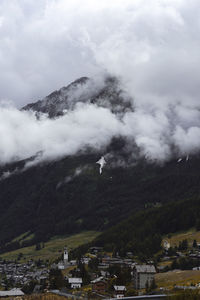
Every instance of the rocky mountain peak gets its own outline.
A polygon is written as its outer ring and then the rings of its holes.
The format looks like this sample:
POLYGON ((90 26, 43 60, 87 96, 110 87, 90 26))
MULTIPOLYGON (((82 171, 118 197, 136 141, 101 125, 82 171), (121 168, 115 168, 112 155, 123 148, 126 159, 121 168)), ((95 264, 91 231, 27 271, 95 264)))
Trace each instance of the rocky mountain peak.
POLYGON ((86 77, 82 77, 76 80, 65 87, 62 88, 53 92, 41 100, 34 103, 31 103, 22 108, 24 110, 32 110, 37 112, 46 113, 51 118, 57 117, 63 115, 66 111, 74 109, 77 103, 91 103, 101 107, 109 108, 113 113, 120 115, 124 113, 128 110, 132 110, 132 102, 125 92, 121 89, 119 80, 114 77, 109 76, 103 79, 98 81, 86 77))

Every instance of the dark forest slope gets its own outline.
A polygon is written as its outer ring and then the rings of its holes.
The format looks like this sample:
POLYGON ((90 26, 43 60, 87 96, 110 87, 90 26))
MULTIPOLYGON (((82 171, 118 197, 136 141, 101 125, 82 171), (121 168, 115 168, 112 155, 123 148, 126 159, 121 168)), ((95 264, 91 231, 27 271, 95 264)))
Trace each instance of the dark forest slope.
MULTIPOLYGON (((54 235, 69 234, 86 230, 105 230, 127 218, 133 213, 150 207, 159 206, 169 202, 175 202, 198 197, 200 192, 200 156, 192 157, 187 161, 183 159, 179 164, 175 160, 160 166, 142 159, 134 142, 128 148, 126 139, 117 135, 101 153, 88 149, 75 155, 58 160, 36 165, 28 168, 24 168, 27 161, 21 161, 0 167, 0 246, 2 247, 20 234, 28 232, 34 234, 34 240, 26 242, 33 243, 46 240, 54 235), (107 164, 100 176, 99 166, 95 163, 105 154, 107 164)), ((40 100, 23 108, 25 110, 34 110, 39 118, 41 113, 45 113, 51 118, 57 118, 64 114, 66 110, 75 110, 77 103, 86 103, 108 108, 119 119, 127 112, 134 111, 133 102, 121 88, 118 79, 111 77, 105 78, 103 82, 97 84, 93 80, 83 77, 40 100)), ((34 162, 34 158, 28 158, 29 163, 34 162)), ((43 153, 36 153, 36 160, 43 153)), ((20 246, 15 243, 12 247, 20 246)))
POLYGON ((87 245, 85 245, 75 250, 74 253, 84 253, 92 245, 104 247, 104 250, 117 252, 123 256, 129 251, 133 252, 134 255, 145 258, 150 258, 160 250, 163 236, 170 233, 186 231, 192 227, 196 227, 197 230, 200 230, 200 196, 189 199, 168 203, 160 207, 149 208, 145 210, 137 212, 125 220, 102 233, 95 241, 87 245))
MULTIPOLYGON (((1 244, 11 240, 19 234, 29 231, 34 232, 37 240, 44 240, 56 234, 66 234, 88 229, 99 230, 103 230, 121 221, 137 210, 157 205, 162 205, 167 202, 174 202, 187 199, 192 199, 199 196, 200 192, 200 159, 197 157, 192 159, 187 162, 183 161, 178 164, 175 160, 162 166, 149 164, 145 161, 141 160, 134 167, 118 168, 110 168, 108 163, 101 176, 99 173, 99 167, 95 162, 100 158, 100 154, 82 154, 57 161, 30 168, 23 172, 16 173, 5 179, 0 181, 0 238, 1 244)), ((9 169, 11 171, 18 166, 22 167, 23 162, 17 164, 3 167, 0 171, 1 174, 9 169)))

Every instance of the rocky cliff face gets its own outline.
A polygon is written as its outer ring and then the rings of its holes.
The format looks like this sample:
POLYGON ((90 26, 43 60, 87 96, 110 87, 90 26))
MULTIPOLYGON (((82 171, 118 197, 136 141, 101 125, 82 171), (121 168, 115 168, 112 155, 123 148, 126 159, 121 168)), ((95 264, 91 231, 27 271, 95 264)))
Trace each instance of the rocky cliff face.
POLYGON ((92 79, 86 77, 82 77, 73 82, 67 86, 55 91, 43 99, 38 101, 34 103, 29 104, 21 109, 28 110, 32 110, 37 112, 46 113, 52 118, 57 117, 64 114, 69 110, 73 110, 78 103, 92 103, 98 106, 108 108, 114 113, 120 115, 128 110, 132 110, 132 101, 127 95, 120 87, 120 83, 116 78, 112 77, 108 77, 98 82, 92 79))

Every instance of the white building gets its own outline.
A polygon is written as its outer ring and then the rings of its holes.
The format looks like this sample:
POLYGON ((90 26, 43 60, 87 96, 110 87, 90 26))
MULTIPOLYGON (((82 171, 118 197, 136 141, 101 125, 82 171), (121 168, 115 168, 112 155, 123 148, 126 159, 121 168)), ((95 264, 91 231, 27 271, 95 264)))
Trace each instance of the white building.
POLYGON ((59 270, 64 270, 65 269, 65 265, 63 261, 60 261, 57 266, 59 270))
POLYGON ((88 257, 83 257, 81 260, 82 263, 84 264, 88 264, 91 259, 88 257))
POLYGON ((167 252, 171 246, 170 245, 169 241, 165 240, 164 239, 163 245, 163 247, 167 252))
POLYGON ((133 269, 133 274, 134 288, 137 289, 143 289, 146 287, 147 281, 149 286, 150 285, 154 278, 155 273, 156 275, 156 270, 154 266, 152 265, 135 265, 133 269))
POLYGON ((75 260, 70 260, 70 262, 69 262, 71 266, 75 266, 77 263, 77 261, 75 260))
POLYGON ((66 269, 69 265, 69 261, 68 260, 69 256, 68 258, 68 251, 66 247, 64 249, 63 257, 63 261, 60 261, 57 266, 58 268, 58 269, 62 270, 66 269))
POLYGON ((123 286, 114 285, 114 294, 115 292, 114 297, 115 297, 119 299, 124 297, 125 296, 126 288, 127 287, 123 286))
POLYGON ((71 286, 72 289, 81 288, 82 282, 82 278, 68 278, 68 281, 71 286))
POLYGON ((65 264, 68 263, 68 251, 66 246, 64 249, 64 262, 65 264))
POLYGON ((191 269, 193 270, 200 271, 200 267, 195 267, 193 268, 191 269))

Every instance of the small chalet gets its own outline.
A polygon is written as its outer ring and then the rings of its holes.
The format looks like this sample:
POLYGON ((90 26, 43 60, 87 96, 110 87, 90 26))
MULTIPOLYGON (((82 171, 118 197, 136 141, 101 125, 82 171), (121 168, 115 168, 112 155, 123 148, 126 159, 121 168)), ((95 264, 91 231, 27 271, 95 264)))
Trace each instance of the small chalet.
POLYGON ((68 278, 68 281, 72 289, 81 288, 82 284, 82 278, 68 278))
POLYGON ((57 266, 59 270, 64 270, 65 269, 65 265, 63 261, 58 262, 58 265, 57 266))
POLYGON ((90 247, 90 253, 92 254, 96 254, 102 251, 103 249, 103 247, 90 247))
POLYGON ((126 288, 127 287, 123 286, 114 285, 114 297, 115 297, 119 299, 124 297, 125 296, 126 288))
POLYGON ((94 279, 96 280, 91 281, 92 285, 92 291, 97 293, 101 293, 99 294, 105 293, 105 292, 107 289, 107 281, 103 278, 105 277, 100 277, 98 278, 94 279))

